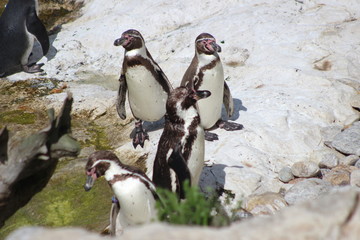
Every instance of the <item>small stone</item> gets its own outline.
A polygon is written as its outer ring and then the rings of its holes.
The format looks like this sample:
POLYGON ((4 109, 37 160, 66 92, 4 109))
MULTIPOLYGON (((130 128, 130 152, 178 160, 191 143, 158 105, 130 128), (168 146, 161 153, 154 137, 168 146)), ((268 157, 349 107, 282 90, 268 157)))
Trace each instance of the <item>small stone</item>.
POLYGON ((336 135, 331 143, 332 146, 339 151, 345 154, 350 154, 360 156, 360 121, 358 121, 348 128, 336 135))
POLYGON ((336 167, 339 163, 339 159, 335 154, 329 153, 330 154, 325 154, 321 160, 319 164, 319 167, 322 168, 328 168, 330 169, 336 167))
POLYGON ((287 167, 283 167, 279 172, 278 176, 279 180, 285 183, 287 183, 293 179, 294 179, 294 176, 291 171, 291 168, 286 166, 287 167))
POLYGON ((291 205, 294 204, 304 202, 308 200, 312 200, 317 198, 322 194, 329 192, 332 187, 331 184, 323 180, 316 178, 309 178, 311 179, 306 179, 293 185, 285 194, 284 198, 287 203, 291 205))
POLYGON ((295 184, 304 180, 309 179, 307 178, 295 178, 289 182, 287 183, 291 184, 295 184))
POLYGON ((292 174, 297 177, 306 177, 304 178, 312 177, 316 176, 319 172, 320 169, 316 163, 311 161, 301 161, 293 164, 293 165, 291 168, 292 174))
POLYGON ((360 109, 360 94, 355 94, 357 95, 353 95, 350 100, 350 102, 351 106, 355 108, 360 109))
POLYGON ((320 132, 325 143, 326 142, 332 142, 334 138, 337 134, 341 132, 341 127, 339 126, 329 126, 321 129, 320 132))
POLYGON ((360 159, 358 159, 355 164, 354 166, 358 168, 360 168, 360 159))
POLYGON ((340 158, 340 164, 351 166, 354 166, 357 161, 359 160, 359 156, 354 155, 350 155, 345 157, 344 156, 341 160, 340 158))
POLYGON ((254 215, 271 215, 287 205, 287 204, 284 198, 281 194, 272 192, 262 193, 264 194, 254 195, 250 195, 246 203, 245 207, 246 211, 247 211, 254 215))
POLYGON ((351 173, 350 178, 350 185, 353 186, 360 187, 360 169, 356 169, 358 170, 355 170, 351 173))
POLYGON ((331 171, 324 176, 323 179, 324 180, 330 183, 334 186, 340 186, 349 185, 350 183, 350 174, 348 171, 342 170, 334 170, 336 171, 331 171))

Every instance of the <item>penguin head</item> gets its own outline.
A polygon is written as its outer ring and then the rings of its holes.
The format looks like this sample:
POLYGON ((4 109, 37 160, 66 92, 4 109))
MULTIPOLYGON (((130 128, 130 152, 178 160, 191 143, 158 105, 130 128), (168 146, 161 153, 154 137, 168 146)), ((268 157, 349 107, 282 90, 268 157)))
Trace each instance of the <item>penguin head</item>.
POLYGON ((170 119, 176 119, 180 116, 180 119, 184 119, 184 114, 186 114, 186 111, 190 109, 194 109, 196 102, 201 99, 209 97, 211 94, 211 92, 206 90, 194 90, 194 88, 184 87, 178 87, 171 92, 168 98, 166 106, 167 112, 167 117, 170 119))
POLYGON ((120 161, 115 154, 109 151, 98 151, 93 153, 88 157, 88 161, 85 168, 87 177, 86 182, 84 186, 85 190, 88 191, 91 189, 94 184, 96 179, 104 175, 106 171, 110 168, 111 163, 110 162, 112 161, 121 166, 121 162, 120 161))
POLYGON ((132 29, 130 29, 124 32, 123 31, 121 38, 115 40, 114 43, 115 46, 122 46, 128 51, 135 49, 139 49, 145 46, 144 40, 142 36, 139 31, 132 29))
POLYGON ((196 50, 198 54, 204 54, 211 55, 217 52, 221 52, 221 48, 216 42, 216 40, 211 34, 207 33, 202 33, 196 38, 195 42, 196 50))

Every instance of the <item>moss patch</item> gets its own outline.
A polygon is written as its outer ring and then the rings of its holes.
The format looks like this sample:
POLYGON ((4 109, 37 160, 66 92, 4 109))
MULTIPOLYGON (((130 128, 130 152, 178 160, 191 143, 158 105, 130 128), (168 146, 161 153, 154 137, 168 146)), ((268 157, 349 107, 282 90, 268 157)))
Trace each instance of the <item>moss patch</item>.
POLYGON ((98 125, 93 122, 91 122, 86 129, 90 137, 82 142, 81 141, 82 147, 94 146, 96 151, 97 150, 113 150, 108 140, 104 127, 102 127, 98 125))
MULTIPOLYGON (((75 170, 69 171, 65 174, 57 175, 57 177, 53 177, 43 191, 34 196, 32 200, 9 219, 6 222, 4 227, 0 229, 0 239, 4 239, 9 233, 20 227, 25 225, 54 227, 67 226, 78 226, 99 232, 109 224, 109 215, 111 204, 111 200, 112 192, 106 181, 102 178, 98 179, 91 191, 85 192, 83 185, 86 179, 83 168, 78 168, 75 170)), ((75 164, 70 161, 69 164, 75 164)), ((60 171, 60 169, 55 172, 60 171)))
POLYGON ((28 112, 25 112, 21 110, 11 110, 13 111, 3 112, 5 113, 0 113, 0 124, 16 123, 17 124, 31 124, 35 123, 36 118, 36 114, 28 112))

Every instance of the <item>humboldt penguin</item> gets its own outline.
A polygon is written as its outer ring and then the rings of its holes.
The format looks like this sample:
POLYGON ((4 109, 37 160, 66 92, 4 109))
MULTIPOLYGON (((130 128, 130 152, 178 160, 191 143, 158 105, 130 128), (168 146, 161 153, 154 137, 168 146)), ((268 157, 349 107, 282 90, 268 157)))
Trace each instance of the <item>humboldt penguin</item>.
POLYGON ((204 132, 203 128, 200 124, 200 118, 195 106, 198 100, 209 97, 212 94, 208 91, 195 91, 194 89, 185 87, 179 87, 174 90, 170 94, 166 104, 165 126, 159 141, 158 147, 153 166, 153 181, 156 186, 170 190, 177 193, 182 198, 184 198, 183 186, 184 180, 189 180, 191 186, 197 186, 204 163, 204 132))
POLYGON ((34 36, 38 40, 42 47, 43 55, 46 55, 49 49, 49 40, 45 26, 43 24, 38 17, 38 0, 9 0, 3 13, 0 18, 0 76, 12 70, 17 66, 21 66, 23 71, 30 73, 34 73, 43 71, 40 67, 44 64, 29 64, 28 60, 33 48, 34 40, 34 36))
POLYGON ((110 151, 98 151, 91 154, 89 157, 85 168, 87 177, 86 183, 84 187, 87 192, 92 188, 96 179, 103 175, 111 187, 116 198, 113 202, 110 215, 110 223, 111 235, 118 235, 122 233, 124 229, 130 226, 147 223, 157 219, 157 213, 155 207, 157 196, 155 186, 147 176, 139 169, 123 164, 120 161, 114 153, 110 151))
MULTIPOLYGON (((206 131, 216 127, 222 128, 228 131, 240 130, 244 127, 239 123, 225 121, 221 119, 221 115, 222 105, 224 104, 228 117, 231 117, 233 113, 233 100, 228 86, 224 80, 223 67, 218 52, 221 52, 221 47, 216 42, 215 38, 211 35, 207 33, 202 33, 195 39, 195 54, 190 65, 186 71, 181 82, 181 86, 187 86, 192 87, 196 90, 209 90, 211 93, 211 97, 199 102, 197 106, 201 120, 201 124, 206 131)), ((217 140, 218 136, 214 133, 210 133, 207 131, 205 132, 206 140, 210 141, 217 140)))
POLYGON ((131 29, 124 32, 121 37, 114 42, 114 46, 123 46, 125 51, 121 73, 119 81, 120 83, 116 106, 118 114, 122 120, 126 118, 125 103, 127 91, 129 103, 132 113, 136 120, 135 125, 135 134, 133 138, 134 149, 139 144, 142 148, 146 139, 149 139, 148 135, 144 130, 142 126, 142 121, 147 121, 151 122, 160 120, 164 115, 166 111, 165 106, 168 95, 172 89, 172 86, 164 73, 159 66, 153 59, 146 47, 145 42, 141 34, 137 30, 131 29))

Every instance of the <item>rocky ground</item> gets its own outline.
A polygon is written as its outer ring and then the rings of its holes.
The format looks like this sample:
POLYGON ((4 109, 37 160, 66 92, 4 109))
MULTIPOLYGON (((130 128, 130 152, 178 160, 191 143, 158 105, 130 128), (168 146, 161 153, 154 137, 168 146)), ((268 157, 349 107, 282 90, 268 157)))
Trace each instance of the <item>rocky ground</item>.
MULTIPOLYGON (((193 236, 195 230, 202 234, 244 234, 249 237, 243 239, 259 239, 254 226, 260 226, 276 238, 281 230, 275 231, 274 226, 309 235, 309 239, 335 239, 354 233, 352 226, 359 226, 358 195, 355 190, 348 190, 349 186, 357 190, 360 186, 360 125, 359 120, 360 98, 360 60, 359 3, 355 1, 292 1, 278 0, 270 3, 266 1, 208 1, 193 5, 191 0, 172 3, 160 0, 154 2, 90 0, 84 4, 75 20, 57 27, 50 37, 52 45, 49 54, 40 61, 45 63, 45 74, 32 75, 20 72, 1 80, 1 103, 0 126, 7 124, 16 138, 39 128, 46 120, 45 109, 49 107, 59 109, 68 89, 74 96, 73 114, 74 118, 73 136, 83 143, 79 160, 65 160, 54 177, 53 183, 73 182, 62 189, 74 189, 70 196, 81 196, 75 201, 84 201, 87 206, 94 200, 81 192, 84 157, 96 149, 113 149, 123 161, 140 166, 151 176, 151 165, 157 149, 157 142, 161 134, 159 123, 146 125, 151 139, 143 149, 133 149, 129 137, 134 122, 128 108, 128 118, 123 121, 117 117, 114 103, 116 98, 117 82, 124 49, 113 46, 113 41, 129 28, 138 29, 144 36, 148 49, 167 75, 174 86, 178 85, 194 53, 193 41, 200 32, 209 32, 215 36, 224 51, 220 55, 224 65, 226 80, 232 92, 236 110, 231 120, 243 124, 245 128, 238 132, 226 132, 220 129, 214 130, 219 136, 219 141, 206 143, 206 164, 199 186, 205 191, 208 186, 223 193, 222 199, 231 199, 228 211, 242 203, 242 208, 254 215, 271 215, 286 207, 268 221, 256 217, 222 230, 177 228, 161 225, 153 225, 142 227, 151 233, 158 232, 163 234, 170 229, 183 232, 184 236, 193 236), (325 219, 329 219, 324 225, 316 224, 314 231, 300 231, 306 226, 296 221, 321 223, 325 219), (288 229, 285 221, 295 223, 288 229), (315 232, 320 233, 320 228, 323 234, 316 238, 315 232), (332 196, 320 198, 335 191, 332 196), (294 220, 289 216, 300 216, 294 220), (19 116, 27 122, 19 121, 19 116)), ((98 231, 106 224, 89 224, 84 211, 68 216, 63 213, 75 208, 72 201, 55 191, 50 182, 48 190, 44 190, 54 203, 47 209, 56 209, 45 223, 30 217, 38 213, 33 208, 23 210, 16 220, 10 220, 4 228, 7 232, 25 224, 52 226, 81 226, 98 231)), ((139 237, 135 231, 129 231, 126 240, 139 237)), ((47 206, 47 201, 37 198, 33 201, 41 202, 47 206)), ((103 212, 107 207, 104 199, 95 201, 104 201, 103 212)), ((46 230, 32 229, 43 234, 46 230)), ((56 234, 58 230, 45 234, 56 234)), ((272 239, 263 235, 261 239, 272 239)))

